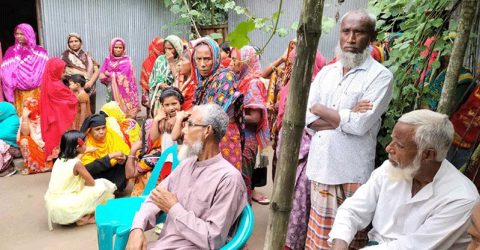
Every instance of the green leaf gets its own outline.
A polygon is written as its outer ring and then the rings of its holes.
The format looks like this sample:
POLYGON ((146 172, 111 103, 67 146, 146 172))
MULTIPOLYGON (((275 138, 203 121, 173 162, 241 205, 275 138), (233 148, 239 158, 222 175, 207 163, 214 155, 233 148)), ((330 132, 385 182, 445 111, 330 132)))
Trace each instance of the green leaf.
POLYGON ((437 60, 431 63, 431 68, 432 70, 440 68, 441 65, 439 61, 437 60))
POLYGON ((242 15, 242 14, 246 13, 246 8, 239 6, 235 6, 234 11, 235 9, 235 11, 238 15, 242 15))
POLYGON ((278 11, 274 13, 273 12, 272 18, 273 20, 277 20, 280 16, 280 15, 284 13, 282 12, 278 12, 278 11))
POLYGON ((234 8, 236 4, 235 5, 235 1, 231 1, 227 2, 224 6, 224 9, 227 10, 232 9, 234 8))
POLYGON ((276 31, 279 36, 281 37, 285 37, 288 33, 287 29, 283 28, 278 28, 280 29, 276 29, 278 30, 276 31))
POLYGON ((219 33, 212 33, 208 35, 210 37, 215 40, 218 39, 223 39, 223 35, 219 33))
POLYGON ((439 18, 436 19, 432 21, 434 22, 431 22, 432 26, 433 26, 437 28, 438 28, 443 24, 443 20, 439 18))
POLYGON ((290 27, 290 29, 295 30, 297 30, 299 26, 299 22, 298 21, 294 21, 290 27))
POLYGON ((246 45, 250 42, 250 38, 247 34, 255 29, 255 23, 253 19, 249 19, 249 20, 241 22, 237 25, 233 31, 228 34, 226 40, 229 41, 231 46, 237 48, 241 48, 246 45))

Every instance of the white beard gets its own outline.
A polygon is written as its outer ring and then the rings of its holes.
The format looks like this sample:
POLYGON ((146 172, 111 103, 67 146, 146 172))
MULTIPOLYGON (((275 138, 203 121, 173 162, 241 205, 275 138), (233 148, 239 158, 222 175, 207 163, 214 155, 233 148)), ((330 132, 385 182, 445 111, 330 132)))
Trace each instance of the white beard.
POLYGON ((343 52, 345 51, 341 50, 340 46, 338 45, 335 49, 336 54, 339 61, 342 63, 343 67, 350 69, 356 68, 364 63, 370 55, 370 51, 369 51, 368 47, 361 53, 343 52))
POLYGON ((178 156, 180 160, 183 160, 190 157, 194 156, 198 156, 203 149, 203 143, 201 140, 197 140, 191 145, 184 144, 180 147, 179 151, 178 156))
POLYGON ((389 179, 394 182, 405 181, 409 182, 413 180, 413 178, 418 172, 421 166, 421 154, 416 156, 414 160, 410 165, 406 166, 400 166, 402 165, 394 166, 389 160, 387 167, 387 171, 389 179))

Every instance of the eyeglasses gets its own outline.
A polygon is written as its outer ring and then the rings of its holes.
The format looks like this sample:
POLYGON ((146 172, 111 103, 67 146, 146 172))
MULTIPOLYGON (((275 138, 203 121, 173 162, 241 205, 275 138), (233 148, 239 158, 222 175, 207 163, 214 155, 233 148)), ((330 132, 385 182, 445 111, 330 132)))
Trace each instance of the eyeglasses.
POLYGON ((190 127, 200 126, 201 127, 207 127, 210 125, 202 124, 198 124, 191 122, 193 121, 188 120, 186 123, 187 126, 190 127))

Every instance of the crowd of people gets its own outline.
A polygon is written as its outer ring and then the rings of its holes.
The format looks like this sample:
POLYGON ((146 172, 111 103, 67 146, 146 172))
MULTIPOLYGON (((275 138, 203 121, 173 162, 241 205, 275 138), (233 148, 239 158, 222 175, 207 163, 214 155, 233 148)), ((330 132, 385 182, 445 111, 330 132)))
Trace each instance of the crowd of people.
MULTIPOLYGON (((140 196, 158 159, 167 148, 179 144, 180 165, 172 172, 172 157, 167 158, 155 188, 135 216, 126 249, 143 249, 147 244, 143 231, 154 227, 160 211, 169 214, 157 241, 148 245, 155 249, 216 249, 225 244, 238 217, 248 203, 270 204, 268 197, 253 190, 264 183, 267 171, 255 171, 264 149, 273 147, 272 171, 274 177, 282 139, 282 126, 296 54, 296 40, 291 40, 282 56, 262 69, 257 49, 249 45, 239 49, 220 44, 208 37, 187 41, 175 35, 154 38, 150 43, 138 83, 131 58, 127 54, 126 42, 120 37, 112 38, 107 56, 101 65, 82 49, 82 37, 74 32, 67 35, 67 48, 60 57, 49 57, 46 50, 37 44, 33 27, 22 23, 14 29, 15 43, 0 59, 0 77, 2 92, 0 106, 0 123, 5 125, 0 133, 0 176, 15 175, 12 159, 24 157, 24 175, 52 171, 45 200, 50 220, 55 223, 81 225, 95 222, 95 206, 120 195, 140 196), (98 79, 107 89, 107 101, 96 114, 96 83, 98 79), (146 111, 146 122, 138 119, 143 105, 146 111), (131 194, 124 193, 129 183, 134 184, 131 194)), ((479 88, 475 87, 452 118, 429 110, 437 97, 431 96, 424 109, 404 114, 392 130, 392 142, 385 148, 390 158, 375 170, 375 151, 382 118, 392 98, 394 75, 381 63, 388 57, 389 47, 375 44, 376 18, 364 10, 352 10, 340 18, 340 36, 334 59, 328 63, 320 52, 316 53, 305 121, 298 158, 292 207, 284 249, 359 249, 367 246, 372 249, 465 249, 472 239, 467 233, 473 208, 480 200, 476 186, 458 170, 465 161, 455 162, 467 142, 470 149, 478 140, 478 123, 466 126, 465 121, 478 120, 472 113, 480 104, 479 88)), ((474 222, 472 234, 475 244, 479 230, 474 222)), ((442 88, 439 80, 429 84, 426 88, 442 88)), ((426 77, 433 79, 431 71, 426 77)))

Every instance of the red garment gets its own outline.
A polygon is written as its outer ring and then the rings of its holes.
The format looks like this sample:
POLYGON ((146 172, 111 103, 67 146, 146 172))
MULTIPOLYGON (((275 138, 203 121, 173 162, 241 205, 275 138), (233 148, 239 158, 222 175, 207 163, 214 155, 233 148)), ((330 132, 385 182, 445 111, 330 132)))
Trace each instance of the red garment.
POLYGON ((148 91, 149 89, 149 78, 154 66, 154 64, 158 56, 164 54, 164 39, 163 39, 159 37, 155 37, 151 42, 148 49, 149 54, 147 58, 145 60, 142 65, 141 77, 140 84, 142 88, 143 92, 148 91))
POLYGON ((480 86, 477 86, 457 112, 454 113, 451 119, 452 124, 453 123, 455 131, 454 141, 453 143, 457 146, 464 148, 469 148, 473 146, 477 141, 479 133, 480 127, 480 86))
POLYGON ((66 65, 62 59, 58 58, 51 58, 47 61, 41 84, 40 109, 41 130, 42 138, 45 143, 45 156, 49 156, 53 149, 59 145, 62 134, 68 129, 72 127, 77 111, 77 98, 73 92, 68 87, 64 85, 61 79, 66 65))
POLYGON ((225 68, 229 67, 231 60, 232 59, 228 57, 224 59, 221 61, 222 66, 225 68))

